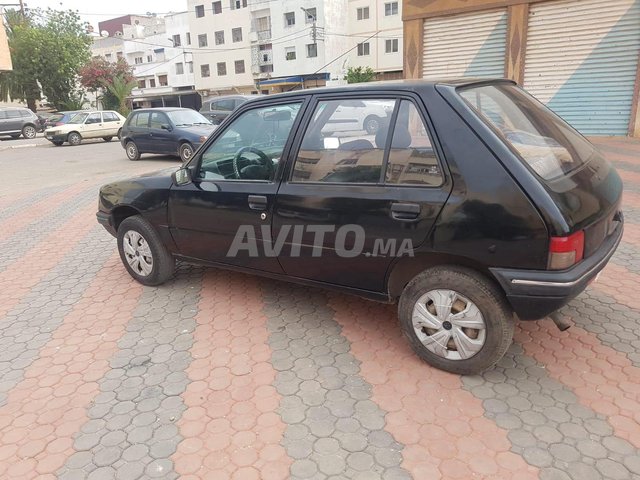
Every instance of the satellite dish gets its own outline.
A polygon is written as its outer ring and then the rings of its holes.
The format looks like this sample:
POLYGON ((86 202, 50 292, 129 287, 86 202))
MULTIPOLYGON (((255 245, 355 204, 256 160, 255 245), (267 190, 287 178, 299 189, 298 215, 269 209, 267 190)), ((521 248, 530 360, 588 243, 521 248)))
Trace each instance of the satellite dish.
POLYGON ((103 30, 100 32, 100 36, 103 37, 107 37, 109 36, 109 32, 105 30, 103 30))

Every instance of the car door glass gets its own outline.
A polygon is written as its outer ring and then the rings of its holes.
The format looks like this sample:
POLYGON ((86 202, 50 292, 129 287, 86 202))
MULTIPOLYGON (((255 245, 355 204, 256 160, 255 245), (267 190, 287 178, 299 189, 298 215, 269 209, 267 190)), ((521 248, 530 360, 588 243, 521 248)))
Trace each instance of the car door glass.
POLYGON ((20 118, 20 111, 18 110, 8 110, 7 113, 7 117, 11 119, 12 118, 20 118))
POLYGON ((143 112, 136 114, 136 115, 132 120, 132 125, 136 127, 144 127, 144 128, 148 127, 150 114, 149 112, 143 112))
POLYGON ((0 120, 3 120, 7 118, 7 112, 5 111, 0 111, 0 120))
POLYGON ((202 155, 202 159, 197 178, 208 180, 273 180, 275 172, 277 168, 292 127, 300 110, 301 103, 291 103, 282 105, 275 105, 253 109, 245 112, 235 119, 215 141, 206 148, 202 155))
POLYGON ((158 112, 154 112, 151 114, 150 123, 150 128, 155 129, 161 129, 163 124, 167 124, 169 123, 167 117, 163 114, 158 112))
POLYGON ((109 112, 105 112, 103 113, 104 121, 107 122, 115 122, 119 121, 119 119, 115 113, 109 112))
POLYGON ((296 160, 292 177, 292 182, 366 183, 379 183, 389 127, 389 121, 397 101, 393 99, 365 99, 359 100, 345 99, 341 100, 319 101, 312 119, 305 133, 296 160))
POLYGON ((85 122, 85 124, 97 124, 101 123, 101 114, 99 113, 95 113, 88 116, 85 122))
POLYGON ((402 100, 399 108, 391 145, 385 178, 386 183, 399 184, 413 184, 433 186, 438 186, 442 184, 443 179, 440 167, 424 122, 414 104, 407 100, 402 100))

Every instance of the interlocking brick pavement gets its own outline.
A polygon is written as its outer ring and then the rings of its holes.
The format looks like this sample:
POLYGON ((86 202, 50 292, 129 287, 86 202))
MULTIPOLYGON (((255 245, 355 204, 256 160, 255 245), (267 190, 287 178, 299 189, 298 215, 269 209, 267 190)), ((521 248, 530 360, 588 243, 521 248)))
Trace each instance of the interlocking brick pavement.
MULTIPOLYGON (((640 304, 637 293, 640 282, 640 142, 626 139, 594 139, 625 178, 624 208, 627 225, 622 245, 599 280, 560 311, 576 325, 562 333, 549 321, 519 324, 513 344, 497 367, 477 376, 460 377, 435 370, 417 359, 399 333, 395 306, 234 273, 179 264, 175 279, 160 287, 143 287, 130 279, 116 254, 115 241, 95 222, 96 180, 59 185, 40 178, 40 189, 29 194, 0 195, 0 479, 265 479, 512 479, 575 480, 640 478, 640 304)), ((119 164, 119 178, 155 168, 156 162, 119 164)))

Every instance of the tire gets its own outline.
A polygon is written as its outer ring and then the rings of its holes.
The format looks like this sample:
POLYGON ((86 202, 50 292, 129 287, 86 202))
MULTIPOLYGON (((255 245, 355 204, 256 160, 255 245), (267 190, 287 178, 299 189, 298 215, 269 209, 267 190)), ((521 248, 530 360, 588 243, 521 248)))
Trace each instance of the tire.
POLYGON ((381 119, 374 115, 366 117, 363 123, 363 129, 369 134, 376 134, 380 127, 381 119))
POLYGON ((117 132, 117 138, 120 139, 121 137, 122 129, 120 128, 117 132))
POLYGON ((109 136, 107 137, 103 137, 103 140, 106 142, 111 142, 113 138, 114 137, 109 136))
POLYGON ((118 228, 117 239, 118 250, 123 264, 129 273, 135 280, 144 285, 151 286, 159 285, 171 278, 175 270, 175 259, 168 251, 155 230, 150 223, 140 216, 136 215, 125 219, 118 228))
POLYGON ((73 146, 77 146, 81 144, 82 140, 82 138, 80 134, 76 132, 72 132, 68 135, 67 139, 68 143, 73 146))
POLYGON ((183 143, 179 148, 179 155, 182 161, 185 162, 189 161, 192 157, 194 152, 194 150, 193 146, 189 143, 183 143))
POLYGON ((64 142, 62 141, 52 141, 53 145, 58 146, 62 146, 64 142))
POLYGON ((22 134, 25 139, 31 139, 35 138, 37 134, 37 130, 35 126, 31 125, 25 125, 22 129, 22 134))
POLYGON ((423 360, 434 367, 456 374, 477 374, 495 365, 503 356, 512 342, 515 322, 513 313, 499 288, 479 273, 462 267, 443 266, 429 269, 416 276, 405 288, 400 299, 398 313, 401 328, 415 353, 423 360), (438 299, 437 305, 453 305, 452 310, 457 313, 446 315, 446 307, 440 314, 436 313, 435 306, 438 299), (473 329, 468 326, 483 324, 483 328, 473 329), (459 352, 458 345, 466 345, 459 352))
POLYGON ((128 141, 125 146, 125 150, 128 158, 132 161, 136 161, 140 159, 140 154, 136 144, 132 141, 128 141))

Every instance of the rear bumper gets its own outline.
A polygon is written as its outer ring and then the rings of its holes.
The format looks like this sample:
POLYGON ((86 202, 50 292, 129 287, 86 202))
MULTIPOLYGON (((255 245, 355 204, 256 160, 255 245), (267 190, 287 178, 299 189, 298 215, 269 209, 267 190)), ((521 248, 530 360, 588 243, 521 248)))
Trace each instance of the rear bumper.
POLYGON ((111 235, 115 237, 117 234, 116 230, 113 224, 113 219, 111 215, 102 211, 98 211, 96 214, 97 220, 111 235))
POLYGON ((523 320, 534 320, 543 318, 559 309, 582 292, 606 265, 622 239, 623 229, 622 215, 616 229, 593 254, 572 268, 561 271, 544 271, 491 268, 490 270, 503 288, 509 301, 518 317, 523 320))

